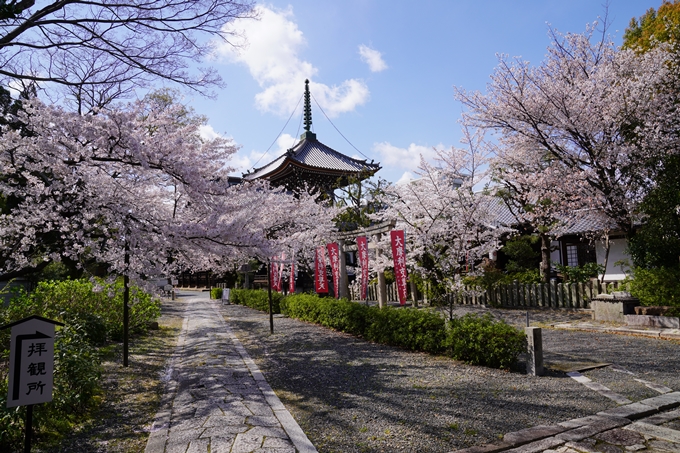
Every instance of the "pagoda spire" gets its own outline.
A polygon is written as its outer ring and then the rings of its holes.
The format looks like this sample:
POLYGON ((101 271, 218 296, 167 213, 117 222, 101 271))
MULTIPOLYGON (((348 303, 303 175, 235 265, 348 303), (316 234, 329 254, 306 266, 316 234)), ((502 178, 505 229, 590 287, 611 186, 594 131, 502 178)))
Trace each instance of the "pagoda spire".
POLYGON ((309 132, 312 124, 311 102, 310 97, 309 85, 309 81, 307 78, 305 81, 304 104, 304 129, 309 132))
POLYGON ((307 78, 305 81, 304 104, 304 126, 305 132, 301 135, 300 139, 316 140, 316 134, 310 131, 312 124, 311 99, 309 88, 309 81, 307 78))

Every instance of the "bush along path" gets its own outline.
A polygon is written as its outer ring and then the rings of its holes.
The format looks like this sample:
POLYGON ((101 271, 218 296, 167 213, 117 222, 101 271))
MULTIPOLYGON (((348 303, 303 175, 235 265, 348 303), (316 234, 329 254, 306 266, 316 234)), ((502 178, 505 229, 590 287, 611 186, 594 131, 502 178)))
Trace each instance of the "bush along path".
MULTIPOLYGON (((269 334, 269 317, 264 313, 234 304, 223 306, 222 311, 228 323, 282 401, 320 452, 372 453, 377 452, 423 452, 446 453, 472 446, 493 445, 503 442, 505 433, 536 434, 535 430, 523 431, 540 425, 552 426, 569 421, 570 426, 581 423, 585 427, 573 435, 585 434, 601 416, 591 417, 598 413, 624 407, 591 388, 600 383, 636 403, 659 395, 649 382, 680 390, 680 344, 652 339, 595 333, 545 329, 544 344, 551 351, 567 356, 584 355, 596 362, 612 362, 617 365, 582 373, 592 381, 590 387, 560 372, 551 371, 539 378, 522 373, 469 365, 440 356, 364 341, 358 337, 292 318, 276 317, 274 335, 269 334)), ((566 320, 571 314, 551 310, 541 314, 552 317, 549 323, 566 320)), ((679 429, 676 419, 665 422, 658 426, 679 429)), ((588 451, 594 453, 603 441, 597 440, 588 451)), ((606 451, 623 453, 623 447, 606 451)))
MULTIPOLYGON (((526 351, 526 340, 524 332, 488 314, 483 315, 469 314, 446 322, 438 313, 426 310, 383 308, 368 306, 342 299, 323 298, 312 294, 295 294, 284 297, 274 292, 273 311, 304 321, 318 324, 374 342, 411 350, 444 355, 471 364, 506 369, 516 366, 519 355, 526 351)), ((232 302, 268 312, 268 293, 261 290, 234 290, 232 294, 232 302)))
MULTIPOLYGON (((0 326, 32 315, 36 315, 62 322, 65 326, 57 330, 55 337, 55 363, 53 401, 35 406, 33 422, 35 447, 45 452, 54 446, 55 451, 68 451, 61 443, 73 441, 74 434, 99 421, 100 410, 105 407, 116 392, 111 390, 108 382, 111 365, 119 368, 122 361, 119 339, 122 333, 122 284, 118 282, 108 283, 103 281, 75 280, 41 282, 31 294, 20 293, 5 307, 0 307, 0 326)), ((6 409, 8 363, 9 355, 9 330, 0 331, 0 452, 19 451, 23 444, 25 407, 6 409)), ((131 300, 131 331, 138 335, 146 333, 149 322, 160 316, 160 301, 134 287, 131 300)), ((71 451, 88 451, 88 449, 72 449, 71 451)), ((137 383, 137 389, 145 386, 137 383)))

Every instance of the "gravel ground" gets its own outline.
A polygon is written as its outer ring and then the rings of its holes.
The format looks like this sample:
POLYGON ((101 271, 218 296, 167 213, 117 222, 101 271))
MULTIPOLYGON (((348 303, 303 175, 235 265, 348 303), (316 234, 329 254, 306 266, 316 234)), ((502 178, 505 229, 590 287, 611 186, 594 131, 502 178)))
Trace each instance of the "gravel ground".
MULTIPOLYGON (((396 451, 445 452, 496 441, 505 433, 541 424, 548 424, 588 415, 616 406, 614 402, 587 388, 560 372, 550 372, 548 376, 538 378, 525 375, 521 370, 510 372, 466 365, 446 358, 411 352, 368 342, 318 326, 282 317, 275 318, 275 334, 269 335, 269 315, 241 306, 224 306, 225 318, 263 372, 273 388, 320 452, 391 452, 396 451)), ((543 329, 544 350, 597 362, 612 362, 625 371, 612 371, 612 366, 583 373, 634 401, 656 395, 634 377, 680 389, 680 345, 674 342, 617 335, 543 329)), ((531 320, 541 324, 586 319, 591 315, 581 312, 531 311, 531 320)), ((490 310, 514 325, 525 325, 525 312, 513 310, 490 310)), ((458 313, 487 310, 476 307, 461 307, 458 313)))

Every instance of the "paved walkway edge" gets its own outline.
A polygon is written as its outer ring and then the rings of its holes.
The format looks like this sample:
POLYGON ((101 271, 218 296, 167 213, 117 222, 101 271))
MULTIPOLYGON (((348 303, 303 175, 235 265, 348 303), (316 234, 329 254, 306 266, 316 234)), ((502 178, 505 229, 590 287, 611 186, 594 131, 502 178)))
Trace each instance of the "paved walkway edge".
POLYGON ((167 374, 164 378, 167 380, 159 406, 159 409, 152 424, 148 441, 144 453, 163 453, 168 438, 171 413, 173 401, 176 395, 178 387, 178 378, 177 364, 184 346, 188 329, 188 324, 189 318, 185 314, 181 331, 174 351, 170 361, 166 368, 167 374))
POLYGON ((211 299, 210 304, 220 321, 220 323, 234 342, 236 348, 264 396, 274 413, 296 448, 301 453, 318 453, 317 450, 283 404, 265 379, 264 376, 226 322, 213 301, 211 299))

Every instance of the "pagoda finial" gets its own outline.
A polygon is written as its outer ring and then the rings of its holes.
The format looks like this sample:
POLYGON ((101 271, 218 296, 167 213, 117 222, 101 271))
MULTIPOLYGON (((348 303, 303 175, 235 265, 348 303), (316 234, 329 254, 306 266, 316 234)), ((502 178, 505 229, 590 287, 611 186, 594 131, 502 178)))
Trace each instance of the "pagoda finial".
POLYGON ((312 119, 311 106, 309 86, 309 80, 307 79, 305 80, 304 105, 304 129, 309 133, 312 123, 312 119))

